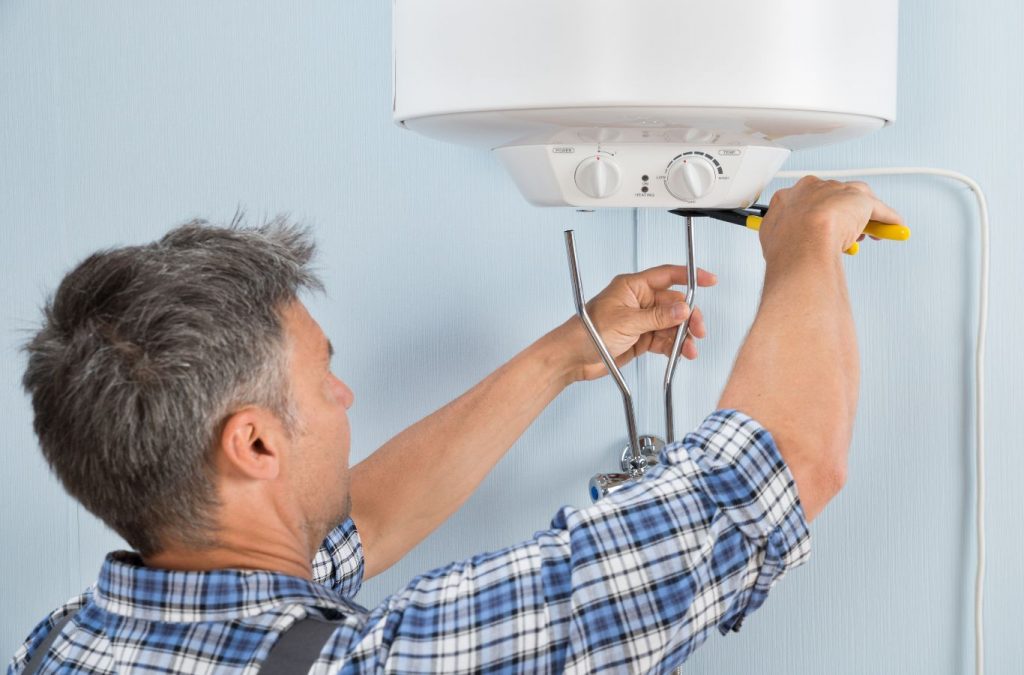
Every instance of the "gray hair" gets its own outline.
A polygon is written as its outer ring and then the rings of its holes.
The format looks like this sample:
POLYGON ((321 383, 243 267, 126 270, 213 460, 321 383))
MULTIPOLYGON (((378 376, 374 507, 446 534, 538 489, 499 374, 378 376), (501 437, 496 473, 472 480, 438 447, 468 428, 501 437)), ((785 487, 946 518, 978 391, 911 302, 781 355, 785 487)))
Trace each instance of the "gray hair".
POLYGON ((257 228, 244 227, 238 214, 227 227, 215 227, 200 219, 179 226, 155 243, 111 249, 93 254, 64 277, 56 293, 45 304, 41 328, 24 347, 29 360, 22 384, 32 400, 35 430, 45 458, 68 492, 145 556, 160 551, 167 537, 196 547, 213 544, 212 513, 218 503, 214 484, 213 451, 227 417, 245 405, 257 405, 275 412, 292 431, 296 423, 289 390, 281 311, 305 288, 322 290, 321 282, 308 266, 316 248, 308 231, 279 217, 257 228))

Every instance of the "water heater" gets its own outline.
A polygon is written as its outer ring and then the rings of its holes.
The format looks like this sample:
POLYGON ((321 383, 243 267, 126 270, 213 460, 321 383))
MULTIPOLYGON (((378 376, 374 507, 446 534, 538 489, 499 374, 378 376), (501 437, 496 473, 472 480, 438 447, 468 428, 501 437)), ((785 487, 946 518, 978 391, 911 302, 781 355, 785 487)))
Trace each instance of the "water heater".
POLYGON ((393 0, 394 119, 399 125, 429 137, 493 150, 529 202, 540 206, 700 208, 749 207, 793 151, 855 138, 891 123, 896 115, 897 0, 478 0, 393 0))

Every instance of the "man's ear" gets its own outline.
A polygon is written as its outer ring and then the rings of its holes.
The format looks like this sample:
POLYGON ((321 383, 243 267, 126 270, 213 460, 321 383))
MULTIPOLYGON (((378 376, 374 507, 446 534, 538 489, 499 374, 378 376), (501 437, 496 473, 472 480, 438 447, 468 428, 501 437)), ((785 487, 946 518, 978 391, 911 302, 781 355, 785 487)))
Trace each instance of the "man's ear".
POLYGON ((273 480, 280 474, 286 436, 277 417, 267 410, 259 407, 246 407, 230 415, 224 425, 220 436, 217 454, 217 464, 221 466, 221 471, 259 480, 273 480))

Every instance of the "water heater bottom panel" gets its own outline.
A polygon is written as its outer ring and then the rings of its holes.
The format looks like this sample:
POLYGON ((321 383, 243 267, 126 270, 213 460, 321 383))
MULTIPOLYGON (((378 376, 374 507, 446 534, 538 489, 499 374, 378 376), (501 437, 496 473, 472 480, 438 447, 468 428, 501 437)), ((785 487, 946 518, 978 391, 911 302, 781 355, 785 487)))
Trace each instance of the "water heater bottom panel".
POLYGON ((583 208, 615 207, 702 208, 744 208, 755 202, 765 187, 791 153, 785 148, 746 145, 722 146, 640 143, 516 145, 499 147, 494 150, 528 201, 539 206, 567 206, 583 208))

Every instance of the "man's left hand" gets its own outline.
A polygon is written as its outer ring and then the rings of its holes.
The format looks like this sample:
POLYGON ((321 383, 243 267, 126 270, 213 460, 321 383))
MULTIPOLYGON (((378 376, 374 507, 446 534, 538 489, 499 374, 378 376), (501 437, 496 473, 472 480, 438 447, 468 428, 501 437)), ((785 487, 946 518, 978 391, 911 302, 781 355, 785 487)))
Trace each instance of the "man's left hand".
MULTIPOLYGON (((663 265, 636 273, 619 275, 600 293, 587 303, 588 313, 619 368, 646 351, 670 355, 677 327, 691 313, 682 292, 671 290, 672 285, 686 285, 688 269, 684 266, 663 265)), ((575 315, 554 331, 563 347, 574 380, 592 380, 609 373, 579 317, 575 315)), ((697 357, 697 349, 693 338, 705 338, 706 329, 701 313, 697 308, 689 325, 689 335, 683 342, 680 355, 691 360, 697 357)), ((711 286, 717 283, 716 275, 698 268, 697 286, 711 286)))

